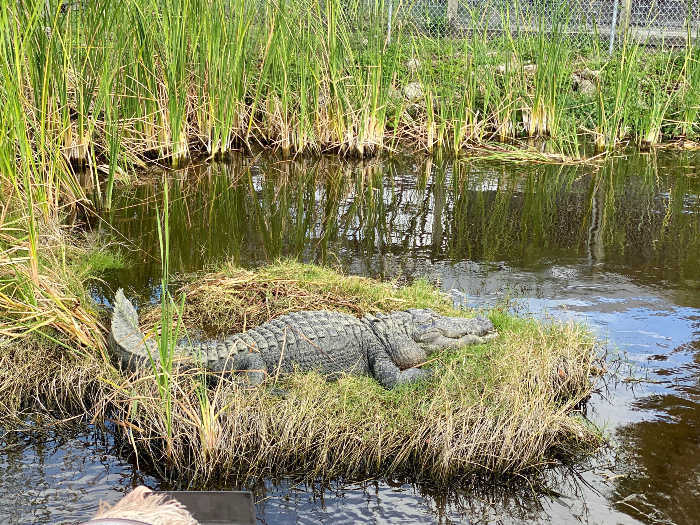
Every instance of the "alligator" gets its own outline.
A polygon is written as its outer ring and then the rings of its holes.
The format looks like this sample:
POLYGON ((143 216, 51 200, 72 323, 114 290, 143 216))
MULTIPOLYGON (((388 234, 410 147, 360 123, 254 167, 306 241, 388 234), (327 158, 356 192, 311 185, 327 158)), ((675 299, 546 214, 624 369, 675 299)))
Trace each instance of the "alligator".
MULTIPOLYGON (((444 349, 485 342, 497 336, 493 324, 485 317, 466 318, 441 316, 429 309, 410 309, 388 313, 368 314, 361 318, 337 311, 300 311, 282 315, 254 328, 218 340, 177 342, 174 353, 189 358, 215 374, 240 373, 249 385, 259 385, 269 376, 274 377, 295 372, 317 371, 331 381, 344 374, 367 375, 373 377, 386 389, 427 378, 432 371, 417 367, 426 362, 430 354, 444 349)), ((133 370, 150 366, 158 360, 157 344, 140 330, 136 310, 120 288, 115 296, 109 341, 109 348, 122 367, 133 370)))

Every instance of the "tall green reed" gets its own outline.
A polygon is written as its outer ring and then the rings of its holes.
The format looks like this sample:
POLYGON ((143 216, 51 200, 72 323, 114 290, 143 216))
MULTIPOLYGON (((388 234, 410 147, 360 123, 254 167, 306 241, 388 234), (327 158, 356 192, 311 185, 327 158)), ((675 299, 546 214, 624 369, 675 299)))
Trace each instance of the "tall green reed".
POLYGON ((76 118, 70 129, 70 137, 67 143, 69 159, 84 163, 88 161, 97 118, 104 109, 102 105, 106 100, 104 94, 109 90, 116 63, 110 62, 115 50, 111 41, 113 37, 111 32, 120 16, 120 3, 107 0, 95 0, 78 9, 69 9, 65 24, 66 30, 64 34, 71 67, 72 82, 74 90, 76 118), (100 85, 106 81, 108 85, 100 85))
POLYGON ((688 28, 687 37, 687 43, 685 49, 682 75, 681 80, 681 93, 679 97, 682 102, 679 118, 680 124, 680 133, 686 137, 693 138, 700 136, 700 46, 697 42, 698 34, 694 40, 690 28, 688 28))
POLYGON ((167 109, 164 104, 160 86, 161 82, 158 68, 156 44, 156 34, 151 27, 149 13, 144 10, 149 6, 141 6, 137 1, 128 4, 129 20, 132 31, 125 33, 131 37, 126 49, 125 60, 124 90, 125 96, 122 102, 125 117, 133 120, 130 139, 140 145, 141 150, 147 152, 156 151, 163 157, 167 152, 167 138, 165 134, 167 109))
POLYGON ((224 154, 229 151, 236 139, 241 139, 246 123, 245 98, 249 72, 245 69, 250 66, 246 61, 248 52, 249 30, 253 20, 254 12, 250 9, 246 0, 238 0, 231 4, 211 0, 193 5, 193 12, 201 24, 201 37, 197 47, 198 52, 195 56, 197 67, 197 81, 200 100, 197 111, 199 131, 206 146, 207 153, 212 156, 224 154))
POLYGON ((217 399, 221 392, 221 382, 212 393, 208 387, 207 373, 202 369, 195 375, 193 385, 198 414, 192 414, 187 398, 182 400, 182 396, 189 397, 190 393, 182 390, 182 382, 177 380, 175 376, 182 373, 175 365, 175 352, 181 333, 187 334, 182 322, 186 299, 184 293, 177 303, 169 291, 170 277, 170 210, 171 206, 169 186, 170 182, 164 173, 162 180, 163 193, 162 214, 156 203, 156 221, 161 263, 161 304, 160 317, 157 327, 159 333, 156 342, 158 352, 157 356, 150 355, 152 368, 160 401, 160 414, 164 420, 166 435, 164 436, 167 454, 173 455, 173 430, 175 414, 184 412, 190 423, 197 431, 202 450, 205 455, 216 448, 220 435, 219 419, 221 412, 213 407, 220 405, 217 399))
POLYGON ((536 36, 527 40, 530 45, 528 50, 533 57, 535 69, 532 80, 534 85, 528 97, 529 103, 526 112, 529 116, 525 123, 526 132, 531 136, 549 136, 558 139, 561 129, 561 122, 564 117, 563 92, 569 88, 571 75, 568 40, 566 33, 569 23, 568 13, 561 8, 557 8, 545 15, 539 15, 536 36))
POLYGON ((29 5, 22 11, 16 4, 0 11, 0 129, 4 138, 0 147, 0 184, 14 193, 8 196, 23 205, 27 223, 27 236, 19 241, 25 243, 30 264, 30 275, 35 286, 39 284, 40 251, 39 246, 39 226, 42 221, 57 218, 59 198, 82 198, 82 190, 73 175, 65 169, 58 141, 52 135, 52 123, 49 116, 52 106, 52 67, 57 49, 47 43, 48 36, 56 27, 56 18, 49 9, 51 4, 29 5), (29 101, 38 104, 37 112, 26 112, 29 101))
POLYGON ((244 0, 138 0, 86 2, 78 9, 63 10, 61 0, 33 1, 10 4, 4 37, 11 50, 17 40, 19 74, 5 75, 19 84, 5 88, 21 106, 30 151, 48 184, 34 186, 34 195, 42 207, 57 206, 60 191, 69 190, 71 164, 86 164, 96 182, 103 172, 113 188, 117 160, 136 165, 167 158, 176 166, 196 149, 217 157, 241 142, 273 147, 287 155, 333 151, 346 155, 367 156, 402 142, 456 150, 478 143, 509 142, 527 136, 547 136, 553 152, 576 151, 579 129, 595 133, 602 148, 613 147, 623 136, 648 136, 639 127, 660 127, 689 136, 697 126, 697 48, 687 52, 683 84, 674 100, 660 99, 647 124, 639 118, 636 69, 641 51, 628 35, 619 51, 603 68, 594 124, 584 112, 568 106, 572 88, 569 78, 578 50, 567 39, 567 13, 555 13, 553 24, 517 5, 489 5, 481 12, 471 7, 471 27, 465 38, 428 38, 401 15, 406 7, 400 5, 392 18, 391 41, 387 41, 387 0, 341 2, 337 0, 277 0, 260 5, 244 0), (407 48, 422 63, 418 75, 423 92, 414 102, 402 95, 406 82, 416 80, 403 57, 407 48), (488 18, 497 12, 501 19, 498 28, 489 27, 488 18))
POLYGON ((668 53, 661 66, 660 79, 645 88, 648 106, 639 115, 637 124, 638 142, 642 145, 652 146, 660 142, 662 138, 662 127, 667 118, 668 113, 677 96, 676 86, 683 77, 679 78, 679 73, 674 67, 674 53, 668 53))
POLYGON ((160 334, 157 340, 158 362, 151 355, 151 362, 161 402, 163 415, 165 420, 168 442, 169 447, 171 443, 173 422, 173 404, 172 377, 174 366, 175 348, 181 327, 182 312, 184 305, 184 295, 178 312, 177 324, 173 327, 174 302, 169 290, 170 229, 169 210, 170 206, 168 189, 169 185, 166 175, 163 175, 163 209, 162 218, 159 210, 156 211, 159 244, 161 263, 161 317, 158 327, 160 334))
MULTIPOLYGON (((188 21, 193 18, 192 5, 190 0, 150 0, 150 13, 138 12, 143 16, 152 16, 150 31, 154 32, 152 36, 158 55, 156 67, 162 71, 165 87, 165 98, 168 102, 159 108, 161 112, 168 111, 162 121, 165 125, 166 150, 170 157, 172 166, 177 167, 189 156, 187 128, 187 102, 188 104, 190 51, 196 48, 200 33, 189 26, 188 21)), ((197 27, 193 20, 192 27, 197 27)))
POLYGON ((597 110, 596 137, 595 141, 596 147, 600 151, 613 149, 619 141, 629 134, 633 116, 633 112, 636 107, 635 101, 638 91, 638 77, 639 57, 642 51, 642 44, 629 31, 624 34, 621 49, 605 66, 597 87, 597 110), (612 93, 608 93, 608 86, 612 87, 612 93))

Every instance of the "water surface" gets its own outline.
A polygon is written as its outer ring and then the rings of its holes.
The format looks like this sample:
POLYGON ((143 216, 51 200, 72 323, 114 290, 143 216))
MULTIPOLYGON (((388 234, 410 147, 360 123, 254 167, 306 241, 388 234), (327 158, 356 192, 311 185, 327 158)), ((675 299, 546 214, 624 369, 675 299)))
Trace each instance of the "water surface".
MULTIPOLYGON (((236 158, 232 163, 195 167, 174 174, 170 181, 172 266, 175 272, 193 272, 228 259, 249 267, 283 256, 338 266, 352 273, 404 281, 427 276, 461 303, 472 307, 508 303, 515 311, 545 318, 585 320, 623 361, 615 379, 634 376, 644 381, 614 381, 591 401, 589 416, 606 431, 614 448, 574 474, 552 472, 550 496, 510 491, 436 493, 429 488, 385 481, 312 488, 289 481, 255 488, 259 518, 262 523, 453 523, 700 523, 700 181, 697 154, 666 154, 623 157, 595 166, 573 167, 409 158, 353 164, 332 160, 291 162, 265 158, 236 158)), ((121 460, 112 446, 89 431, 70 439, 47 436, 6 436, 0 456, 0 521, 11 523, 72 523, 91 514, 100 498, 112 501, 136 481, 158 487, 158 481, 140 473, 134 464, 121 460)), ((162 187, 156 182, 119 190, 115 209, 100 227, 126 243, 136 264, 95 285, 95 296, 110 298, 116 286, 123 286, 141 305, 158 298, 159 264, 155 214, 162 187)))

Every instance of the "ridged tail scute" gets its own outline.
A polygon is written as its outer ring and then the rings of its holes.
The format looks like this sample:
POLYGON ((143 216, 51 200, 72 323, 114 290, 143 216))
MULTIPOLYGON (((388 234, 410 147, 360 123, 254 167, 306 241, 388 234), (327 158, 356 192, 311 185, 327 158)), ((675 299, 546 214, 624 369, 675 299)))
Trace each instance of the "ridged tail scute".
POLYGON ((123 290, 119 289, 115 295, 109 342, 110 348, 113 354, 119 361, 123 368, 134 370, 149 367, 151 362, 146 344, 146 337, 139 328, 138 321, 138 315, 134 306, 125 296, 123 290))

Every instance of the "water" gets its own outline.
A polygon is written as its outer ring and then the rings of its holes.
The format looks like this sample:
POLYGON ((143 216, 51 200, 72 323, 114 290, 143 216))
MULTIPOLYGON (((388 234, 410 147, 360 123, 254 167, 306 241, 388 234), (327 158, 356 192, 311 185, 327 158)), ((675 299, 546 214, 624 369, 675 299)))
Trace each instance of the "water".
MULTIPOLYGON (((404 280, 427 276, 469 307, 508 302, 514 310, 547 318, 573 318, 587 322, 623 361, 606 388, 591 401, 589 416, 606 430, 613 448, 574 473, 552 472, 550 495, 535 495, 525 490, 459 491, 436 493, 427 487, 389 481, 320 487, 268 482, 256 489, 257 509, 261 523, 519 523, 700 523, 700 199, 699 156, 691 154, 628 157, 589 168, 405 159, 356 165, 332 161, 281 162, 266 158, 236 160, 229 165, 198 167, 180 173, 171 185, 172 268, 187 273, 230 258, 242 265, 257 265, 283 255, 342 267, 352 273, 404 280)), ((99 499, 114 501, 134 483, 159 484, 120 457, 110 440, 99 439, 89 429, 67 438, 64 434, 20 436, 11 433, 0 441, 0 521, 11 523, 72 523, 93 513, 99 499)), ((120 190, 114 213, 99 227, 127 243, 137 264, 128 270, 115 272, 95 288, 96 296, 111 297, 115 286, 124 286, 144 304, 157 298, 159 273, 155 212, 160 190, 157 182, 120 190)))

